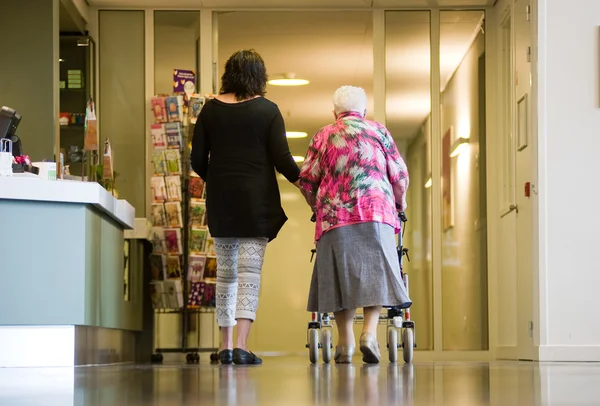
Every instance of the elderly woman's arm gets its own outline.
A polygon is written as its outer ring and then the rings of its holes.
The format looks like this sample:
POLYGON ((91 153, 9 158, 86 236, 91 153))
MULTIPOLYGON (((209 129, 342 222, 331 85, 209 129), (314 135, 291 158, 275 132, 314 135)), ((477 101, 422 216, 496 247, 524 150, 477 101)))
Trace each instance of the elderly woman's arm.
POLYGON ((405 211, 407 208, 406 196, 406 192, 408 188, 409 181, 408 180, 408 174, 406 178, 400 179, 395 183, 392 184, 393 191, 396 203, 396 207, 397 207, 399 211, 405 211))
POLYGON ((404 211, 407 209, 406 194, 409 184, 409 177, 406 165, 400 154, 390 133, 386 129, 385 133, 384 146, 387 164, 387 169, 388 177, 392 186, 396 204, 399 211, 404 211))
POLYGON ((317 198, 317 192, 321 181, 322 173, 320 158, 320 146, 321 142, 319 132, 312 139, 307 152, 305 160, 300 173, 300 189, 304 197, 311 208, 314 212, 316 210, 317 198))

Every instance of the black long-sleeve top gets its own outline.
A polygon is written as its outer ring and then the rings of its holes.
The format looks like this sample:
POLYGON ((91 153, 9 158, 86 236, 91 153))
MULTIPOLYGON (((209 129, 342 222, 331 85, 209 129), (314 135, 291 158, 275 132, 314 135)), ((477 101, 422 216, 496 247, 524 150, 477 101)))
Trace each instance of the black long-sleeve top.
POLYGON ((192 141, 191 162, 193 170, 207 183, 207 212, 209 229, 212 236, 225 238, 230 237, 265 237, 272 241, 288 219, 282 207, 275 169, 282 174, 291 182, 296 182, 299 177, 299 169, 290 152, 286 137, 284 121, 277 105, 262 97, 238 103, 225 103, 215 99, 208 101, 199 114, 192 141))

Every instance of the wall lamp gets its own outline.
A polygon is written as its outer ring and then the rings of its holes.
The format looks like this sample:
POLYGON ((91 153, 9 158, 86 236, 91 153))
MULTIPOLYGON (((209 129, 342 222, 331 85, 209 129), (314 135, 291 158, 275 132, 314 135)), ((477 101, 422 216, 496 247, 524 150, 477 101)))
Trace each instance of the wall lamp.
POLYGON ((432 184, 432 179, 430 176, 424 186, 426 189, 431 188, 432 184))
POLYGON ((470 141, 469 138, 459 137, 453 144, 451 149, 450 156, 451 157, 455 157, 462 153, 462 151, 466 148, 470 141))

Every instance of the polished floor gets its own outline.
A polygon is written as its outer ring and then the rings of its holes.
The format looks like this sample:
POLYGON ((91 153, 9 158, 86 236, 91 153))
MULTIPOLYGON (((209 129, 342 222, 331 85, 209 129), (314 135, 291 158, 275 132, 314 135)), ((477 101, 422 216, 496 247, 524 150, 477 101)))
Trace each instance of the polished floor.
POLYGON ((357 358, 355 365, 310 365, 307 360, 300 358, 266 358, 264 365, 256 367, 216 366, 208 364, 190 366, 177 364, 156 366, 149 365, 34 369, 0 369, 0 405, 21 406, 42 405, 46 406, 149 405, 161 406, 182 405, 403 405, 455 405, 459 406, 486 405, 510 406, 549 405, 600 405, 600 364, 545 364, 506 362, 482 363, 418 363, 412 366, 383 364, 376 366, 363 366, 357 358))

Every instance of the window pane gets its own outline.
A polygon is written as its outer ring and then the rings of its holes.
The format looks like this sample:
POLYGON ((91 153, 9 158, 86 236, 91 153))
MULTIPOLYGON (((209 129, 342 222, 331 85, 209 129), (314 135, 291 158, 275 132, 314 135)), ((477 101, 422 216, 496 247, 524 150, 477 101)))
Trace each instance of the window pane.
POLYGON ((411 316, 417 327, 416 337, 418 350, 433 350, 433 308, 432 291, 433 283, 431 245, 432 215, 431 196, 431 143, 430 120, 431 105, 430 30, 430 11, 394 11, 386 13, 386 123, 408 165, 410 185, 407 197, 408 203, 407 215, 409 219, 404 240, 404 246, 410 249, 410 262, 405 261, 405 270, 409 276, 410 295, 414 304, 411 310, 411 316))

